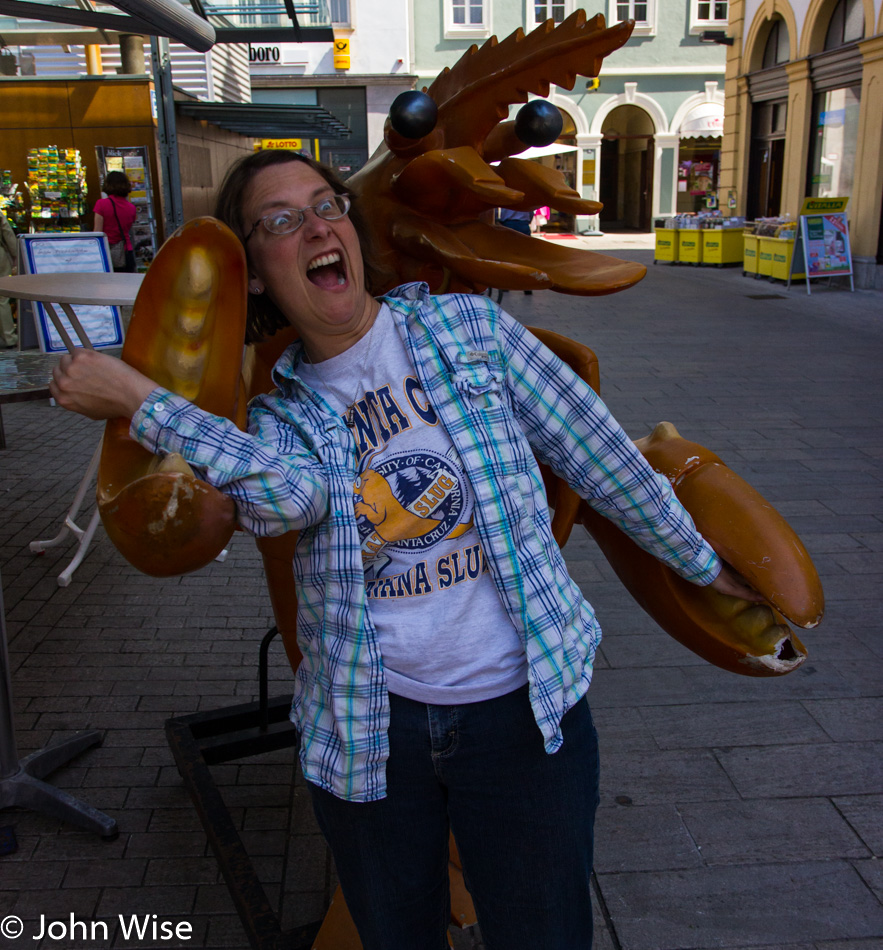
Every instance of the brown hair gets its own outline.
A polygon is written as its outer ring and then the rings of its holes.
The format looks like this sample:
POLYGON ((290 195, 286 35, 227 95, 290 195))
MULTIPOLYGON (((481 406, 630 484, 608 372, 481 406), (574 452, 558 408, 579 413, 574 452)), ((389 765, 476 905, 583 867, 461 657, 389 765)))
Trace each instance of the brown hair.
POLYGON ((109 171, 105 177, 104 182, 104 190, 107 194, 126 198, 132 189, 131 183, 125 173, 120 171, 109 171))
MULTIPOLYGON (((352 202, 349 214, 359 240, 363 263, 366 290, 371 294, 376 275, 376 267, 371 256, 367 225, 358 198, 330 168, 301 153, 285 150, 262 150, 248 155, 235 162, 228 170, 216 197, 215 216, 229 226, 243 243, 254 222, 245 222, 242 215, 245 192, 258 172, 268 167, 295 162, 305 164, 319 174, 337 194, 350 194, 352 202)), ((245 343, 255 343, 283 328, 290 326, 289 320, 267 294, 255 295, 249 294, 245 343)))

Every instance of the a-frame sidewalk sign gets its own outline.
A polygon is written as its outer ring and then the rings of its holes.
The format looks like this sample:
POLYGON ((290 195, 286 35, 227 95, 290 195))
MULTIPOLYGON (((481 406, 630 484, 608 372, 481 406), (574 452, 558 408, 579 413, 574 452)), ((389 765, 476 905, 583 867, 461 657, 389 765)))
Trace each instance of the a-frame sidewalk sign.
POLYGON ((806 198, 800 211, 799 224, 787 285, 790 289, 792 276, 800 271, 801 261, 805 271, 807 293, 811 295, 810 280, 819 277, 849 276, 850 290, 854 292, 853 268, 846 210, 848 198, 813 198, 806 198))

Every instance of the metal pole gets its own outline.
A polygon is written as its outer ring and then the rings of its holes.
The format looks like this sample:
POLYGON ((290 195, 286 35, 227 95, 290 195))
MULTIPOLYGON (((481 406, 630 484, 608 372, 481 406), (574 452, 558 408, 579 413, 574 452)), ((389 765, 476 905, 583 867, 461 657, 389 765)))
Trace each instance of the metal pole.
POLYGON ((11 673, 9 664, 2 585, 0 583, 0 780, 7 778, 19 771, 19 765, 15 739, 11 690, 11 673))
POLYGON ((182 225, 184 220, 177 139, 169 46, 168 38, 152 36, 151 41, 151 58, 154 77, 158 135, 160 147, 160 173, 165 211, 165 238, 182 225))

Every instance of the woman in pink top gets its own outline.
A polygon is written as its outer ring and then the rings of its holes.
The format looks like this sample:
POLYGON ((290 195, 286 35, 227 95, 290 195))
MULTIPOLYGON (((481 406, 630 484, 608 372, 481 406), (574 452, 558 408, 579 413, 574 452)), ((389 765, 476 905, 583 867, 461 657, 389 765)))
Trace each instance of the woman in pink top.
POLYGON ((111 261, 115 272, 135 272, 135 260, 130 231, 136 217, 137 211, 135 205, 126 198, 132 189, 128 178, 123 172, 111 171, 105 176, 104 189, 108 197, 99 199, 94 206, 94 230, 105 232, 110 246, 111 261))

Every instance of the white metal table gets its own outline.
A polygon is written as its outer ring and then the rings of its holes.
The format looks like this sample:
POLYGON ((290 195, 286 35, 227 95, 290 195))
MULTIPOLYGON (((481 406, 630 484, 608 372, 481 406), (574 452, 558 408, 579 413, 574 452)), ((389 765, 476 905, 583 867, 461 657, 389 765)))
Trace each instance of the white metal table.
POLYGON ((76 348, 53 305, 58 304, 70 322, 83 347, 92 349, 92 345, 82 327, 71 305, 116 306, 133 304, 145 275, 138 273, 51 273, 47 274, 27 274, 0 278, 0 295, 43 303, 68 350, 76 348))
MULTIPOLYGON (((144 274, 110 273, 52 273, 10 276, 0 279, 0 295, 39 302, 44 305, 55 327, 70 352, 77 348, 53 305, 58 304, 69 321, 82 347, 92 349, 92 344, 73 309, 73 305, 116 306, 133 304, 143 279, 144 274)), ((76 569, 84 558, 99 523, 99 512, 95 509, 86 528, 78 526, 76 519, 92 480, 97 472, 101 445, 100 441, 77 491, 59 532, 54 538, 31 542, 30 549, 33 553, 40 553, 63 542, 70 531, 78 539, 77 548, 71 561, 58 578, 59 586, 68 586, 76 569)))

